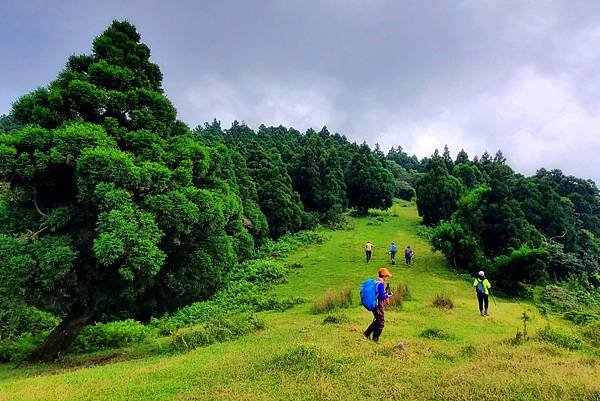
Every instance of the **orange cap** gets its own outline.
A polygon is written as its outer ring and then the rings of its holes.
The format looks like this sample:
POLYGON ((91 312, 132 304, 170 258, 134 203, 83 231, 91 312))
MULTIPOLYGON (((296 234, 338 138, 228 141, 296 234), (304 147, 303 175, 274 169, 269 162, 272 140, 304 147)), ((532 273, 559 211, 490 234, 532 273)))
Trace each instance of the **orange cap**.
POLYGON ((379 276, 379 277, 383 277, 387 276, 390 277, 392 276, 388 269, 383 267, 381 268, 380 268, 378 272, 379 276))

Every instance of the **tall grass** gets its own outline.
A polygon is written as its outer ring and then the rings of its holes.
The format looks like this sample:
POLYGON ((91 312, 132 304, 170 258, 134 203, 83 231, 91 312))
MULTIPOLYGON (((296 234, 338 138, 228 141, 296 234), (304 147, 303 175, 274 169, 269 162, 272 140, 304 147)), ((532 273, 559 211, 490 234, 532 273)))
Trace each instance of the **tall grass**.
POLYGON ((314 303, 311 308, 312 313, 316 314, 321 313, 333 311, 338 309, 347 308, 352 305, 352 287, 346 287, 339 291, 330 290, 326 292, 324 296, 314 303))
POLYGON ((432 302, 433 306, 437 308, 444 309, 451 309, 455 306, 451 298, 447 295, 443 293, 441 294, 436 294, 432 302))

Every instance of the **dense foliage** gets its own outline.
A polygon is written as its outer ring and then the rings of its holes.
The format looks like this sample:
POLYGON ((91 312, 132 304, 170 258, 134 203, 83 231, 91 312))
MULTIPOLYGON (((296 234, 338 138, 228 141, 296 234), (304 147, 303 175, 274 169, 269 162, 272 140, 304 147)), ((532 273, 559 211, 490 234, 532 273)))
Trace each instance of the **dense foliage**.
POLYGON ((593 181, 563 175, 559 170, 540 170, 534 177, 525 177, 512 171, 499 151, 492 159, 487 153, 471 162, 462 150, 456 161, 435 153, 426 167, 425 174, 417 183, 417 204, 424 224, 436 226, 432 239, 433 249, 442 251, 453 266, 473 274, 484 269, 501 290, 509 293, 527 295, 527 285, 544 284, 550 281, 560 281, 572 276, 584 276, 592 286, 600 286, 600 193, 593 181))

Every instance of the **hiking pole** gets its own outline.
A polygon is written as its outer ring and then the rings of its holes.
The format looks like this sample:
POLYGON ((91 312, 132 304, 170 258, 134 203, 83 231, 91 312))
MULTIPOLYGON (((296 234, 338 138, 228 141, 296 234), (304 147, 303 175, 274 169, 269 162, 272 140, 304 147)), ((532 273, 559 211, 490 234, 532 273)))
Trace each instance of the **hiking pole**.
POLYGON ((494 306, 498 306, 497 305, 495 298, 489 289, 488 288, 489 293, 492 298, 494 305, 494 306))

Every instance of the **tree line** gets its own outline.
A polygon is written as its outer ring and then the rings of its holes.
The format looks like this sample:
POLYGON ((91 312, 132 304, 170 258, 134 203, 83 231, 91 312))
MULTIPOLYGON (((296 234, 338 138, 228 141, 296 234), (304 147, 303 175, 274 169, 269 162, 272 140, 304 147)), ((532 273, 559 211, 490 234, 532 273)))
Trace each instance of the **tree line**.
POLYGON ((575 277, 586 286, 600 287, 600 193, 594 181, 564 175, 561 171, 541 169, 531 178, 513 172, 500 151, 493 157, 487 153, 472 159, 462 150, 453 161, 447 148, 441 156, 436 150, 416 183, 417 205, 424 224, 435 227, 432 239, 433 249, 443 252, 450 264, 463 271, 473 274, 479 270, 485 270, 505 293, 516 295, 528 295, 528 286, 575 277))

